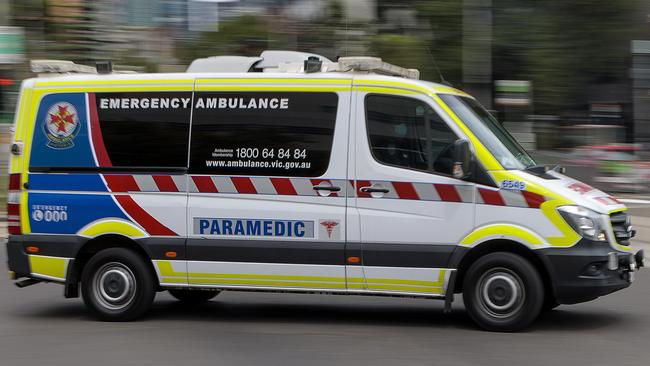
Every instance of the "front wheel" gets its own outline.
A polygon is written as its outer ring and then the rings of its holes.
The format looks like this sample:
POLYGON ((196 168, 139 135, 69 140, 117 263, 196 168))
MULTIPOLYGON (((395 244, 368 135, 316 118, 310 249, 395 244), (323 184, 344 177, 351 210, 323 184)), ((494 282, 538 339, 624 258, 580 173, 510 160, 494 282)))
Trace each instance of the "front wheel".
POLYGON ((542 312, 549 312, 555 309, 561 305, 551 296, 547 296, 544 303, 542 307, 542 312))
POLYGON ((515 254, 503 252, 497 252, 485 256, 474 262, 467 272, 463 284, 463 299, 467 310, 472 320, 482 328, 487 330, 511 332, 523 329, 532 323, 540 313, 544 302, 544 289, 541 277, 533 265, 525 259, 515 254))
POLYGON ((144 314, 150 307, 155 296, 155 282, 153 273, 142 258, 132 250, 121 248, 110 248, 101 251, 94 255, 84 267, 81 279, 81 289, 84 302, 91 312, 101 320, 110 321, 127 321, 132 320, 144 314))

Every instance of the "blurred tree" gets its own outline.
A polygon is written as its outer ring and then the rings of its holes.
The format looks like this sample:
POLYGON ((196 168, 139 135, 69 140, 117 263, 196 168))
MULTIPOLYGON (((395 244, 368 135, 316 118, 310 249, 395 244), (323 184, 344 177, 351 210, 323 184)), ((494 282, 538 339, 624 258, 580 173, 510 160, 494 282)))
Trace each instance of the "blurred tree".
POLYGON ((583 107, 587 101, 591 85, 608 83, 627 83, 630 64, 630 41, 645 26, 641 10, 644 6, 644 0, 633 0, 604 2, 597 0, 577 0, 561 2, 523 2, 515 0, 494 0, 495 31, 494 50, 495 79, 522 79, 531 80, 533 84, 533 95, 536 113, 558 114, 567 109, 583 107))
MULTIPOLYGON (((459 87, 462 79, 462 28, 463 24, 462 19, 462 1, 456 0, 438 0, 436 1, 416 1, 414 5, 417 7, 419 17, 429 25, 430 29, 430 35, 422 34, 422 40, 426 42, 439 68, 445 79, 459 87)), ((427 74, 429 80, 439 81, 438 74, 427 74)), ((424 63, 428 65, 432 62, 429 56, 424 63)), ((425 52, 428 52, 425 47, 425 52)))
POLYGON ((421 74, 421 79, 428 80, 437 80, 439 76, 435 73, 435 69, 431 62, 430 56, 427 50, 426 40, 414 36, 393 34, 380 34, 371 38, 370 45, 371 54, 381 57, 384 61, 408 68, 415 68, 420 70, 421 74))
POLYGON ((257 56, 264 50, 268 48, 269 38, 269 34, 266 20, 261 17, 250 15, 246 15, 221 23, 218 32, 202 32, 195 41, 188 41, 180 44, 177 50, 176 55, 180 62, 188 64, 193 60, 197 58, 219 55, 257 56))
POLYGON ((11 0, 10 5, 10 9, 11 25, 22 27, 26 33, 26 52, 28 56, 37 55, 45 55, 44 49, 45 35, 44 29, 45 23, 46 5, 45 0, 11 0))
POLYGON ((302 21, 297 23, 294 29, 296 33, 296 50, 317 53, 334 60, 337 56, 354 55, 366 53, 368 42, 368 35, 375 33, 370 24, 365 24, 350 19, 346 17, 345 10, 340 0, 328 0, 322 8, 322 13, 314 19, 302 21))
POLYGON ((71 1, 51 0, 45 1, 45 12, 46 16, 45 29, 46 50, 48 58, 57 59, 63 59, 75 61, 90 61, 95 59, 98 46, 98 41, 95 37, 94 28, 97 14, 95 10, 96 4, 89 0, 75 0, 71 1))
POLYGON ((337 0, 329 0, 324 7, 321 15, 311 21, 299 22, 297 29, 296 45, 298 50, 317 53, 329 58, 334 58, 338 55, 337 48, 345 47, 345 39, 341 37, 346 28, 344 10, 342 4, 337 0))

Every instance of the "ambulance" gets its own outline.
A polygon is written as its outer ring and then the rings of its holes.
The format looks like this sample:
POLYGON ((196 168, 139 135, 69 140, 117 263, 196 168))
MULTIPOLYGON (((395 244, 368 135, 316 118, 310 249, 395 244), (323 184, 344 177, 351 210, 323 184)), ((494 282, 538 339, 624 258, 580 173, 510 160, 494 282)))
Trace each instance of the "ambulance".
POLYGON ((480 328, 493 331, 517 331, 530 325, 541 313, 562 304, 583 302, 629 287, 643 261, 643 251, 633 252, 629 240, 634 234, 626 207, 614 197, 562 174, 562 168, 539 165, 473 97, 453 87, 419 80, 419 72, 369 57, 341 57, 336 62, 315 54, 267 50, 258 57, 220 56, 195 60, 185 73, 141 74, 114 71, 106 62, 93 67, 55 60, 34 61, 31 68, 40 75, 22 83, 10 156, 7 248, 10 276, 20 288, 44 281, 62 284, 65 298, 82 297, 90 312, 103 321, 128 321, 146 314, 157 292, 166 291, 181 302, 206 302, 223 291, 251 291, 413 297, 443 300, 446 312, 460 292, 468 314, 480 328))

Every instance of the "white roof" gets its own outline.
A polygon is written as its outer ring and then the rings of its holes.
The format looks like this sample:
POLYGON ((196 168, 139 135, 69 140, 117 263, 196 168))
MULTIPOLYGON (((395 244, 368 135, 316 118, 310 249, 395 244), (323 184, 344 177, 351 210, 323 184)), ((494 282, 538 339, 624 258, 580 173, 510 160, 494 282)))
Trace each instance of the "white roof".
MULTIPOLYGON (((246 79, 280 78, 285 79, 321 79, 370 80, 415 85, 439 92, 459 94, 465 94, 460 91, 448 86, 419 80, 419 71, 414 69, 408 69, 386 63, 379 58, 369 57, 340 57, 337 62, 333 62, 324 57, 314 54, 290 51, 265 51, 259 57, 219 56, 195 60, 185 73, 97 74, 76 70, 74 64, 52 60, 46 61, 53 63, 53 70, 56 74, 41 78, 30 79, 25 81, 25 86, 45 84, 55 76, 57 84, 66 81, 87 81, 89 85, 105 80, 160 80, 163 85, 165 81, 179 80, 212 79, 224 78, 231 79, 237 78, 246 79), (304 61, 311 57, 314 62, 322 62, 319 72, 304 73, 304 61), (65 67, 71 68, 69 72, 65 73, 65 67), (255 69, 259 72, 248 72, 255 69)), ((48 65, 40 65, 43 69, 47 70, 48 65)))

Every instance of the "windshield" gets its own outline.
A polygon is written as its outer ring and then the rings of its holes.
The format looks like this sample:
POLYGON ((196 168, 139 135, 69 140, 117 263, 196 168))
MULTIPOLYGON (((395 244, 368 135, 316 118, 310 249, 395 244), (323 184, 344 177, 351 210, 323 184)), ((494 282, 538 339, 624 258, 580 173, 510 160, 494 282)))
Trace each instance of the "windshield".
POLYGON ((535 165, 534 160, 530 156, 490 113, 485 110, 478 102, 471 98, 447 94, 441 94, 440 97, 454 112, 493 155, 505 169, 524 169, 535 165))

